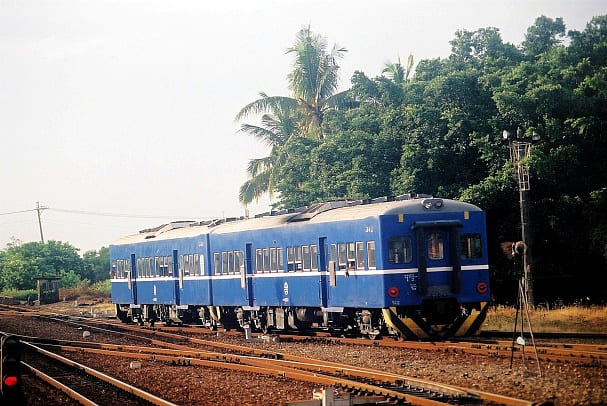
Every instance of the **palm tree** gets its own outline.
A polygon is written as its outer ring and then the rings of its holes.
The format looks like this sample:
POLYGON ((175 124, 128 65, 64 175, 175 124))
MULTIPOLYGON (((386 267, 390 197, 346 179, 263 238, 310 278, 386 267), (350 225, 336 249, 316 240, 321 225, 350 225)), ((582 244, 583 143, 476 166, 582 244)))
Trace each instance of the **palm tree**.
POLYGON ((236 119, 238 121, 251 114, 260 114, 270 111, 274 105, 279 104, 284 108, 296 107, 301 117, 298 124, 301 135, 323 139, 324 135, 321 129, 321 125, 325 112, 330 109, 347 108, 354 104, 347 98, 346 92, 338 92, 339 68, 337 62, 347 50, 336 45, 327 54, 327 43, 325 38, 320 35, 312 33, 309 26, 303 28, 298 32, 294 46, 287 49, 287 53, 293 53, 295 57, 293 70, 288 76, 290 89, 294 97, 280 96, 268 96, 264 94, 262 98, 254 101, 246 106, 237 114, 236 119))
POLYGON ((294 69, 288 76, 290 89, 293 93, 302 117, 300 124, 304 134, 321 139, 325 138, 320 127, 326 110, 351 107, 346 92, 337 92, 339 80, 337 60, 342 58, 347 49, 334 45, 331 52, 327 53, 327 43, 325 38, 320 35, 312 33, 309 26, 301 29, 298 34, 294 46, 286 51, 295 55, 294 69))
POLYGON ((239 200, 246 205, 257 199, 266 193, 272 194, 273 178, 273 170, 282 162, 284 157, 282 147, 286 142, 297 130, 298 116, 296 106, 281 102, 280 98, 271 98, 261 92, 262 99, 268 103, 267 107, 272 113, 262 115, 260 126, 245 124, 241 125, 240 131, 252 135, 267 145, 271 147, 270 156, 250 160, 247 169, 250 178, 240 187, 239 200))
POLYGON ((386 63, 382 73, 386 73, 393 82, 397 84, 401 84, 407 80, 412 70, 413 64, 413 56, 411 53, 407 59, 407 65, 405 69, 401 64, 400 55, 398 58, 398 62, 395 63, 389 62, 386 63))
POLYGON ((303 28, 298 32, 294 46, 287 49, 287 53, 293 53, 295 57, 293 70, 288 76, 290 89, 294 97, 282 96, 269 96, 262 92, 260 98, 248 104, 236 115, 235 120, 240 121, 251 115, 263 114, 260 126, 245 124, 241 125, 241 131, 254 136, 273 148, 268 157, 250 160, 247 171, 250 177, 240 188, 239 198, 242 203, 247 204, 267 192, 271 195, 272 191, 274 169, 280 165, 284 158, 282 147, 291 136, 306 136, 322 140, 324 136, 321 126, 325 112, 330 109, 347 108, 353 105, 344 92, 338 93, 339 66, 337 62, 347 50, 336 45, 327 54, 327 43, 325 37, 312 33, 309 26, 303 28))

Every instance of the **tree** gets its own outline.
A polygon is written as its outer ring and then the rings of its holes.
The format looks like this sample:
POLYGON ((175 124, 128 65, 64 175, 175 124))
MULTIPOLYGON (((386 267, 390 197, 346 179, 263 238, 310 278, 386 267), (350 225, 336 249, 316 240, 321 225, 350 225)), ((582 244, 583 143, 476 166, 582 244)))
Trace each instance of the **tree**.
POLYGON ((293 69, 288 76, 290 88, 296 100, 301 117, 300 126, 304 135, 320 139, 324 138, 321 126, 325 112, 331 109, 349 107, 351 104, 347 97, 347 92, 337 92, 339 83, 339 68, 337 62, 347 50, 334 44, 331 51, 327 53, 327 43, 325 38, 312 32, 309 26, 301 29, 298 34, 294 46, 288 49, 286 53, 292 53, 295 57, 293 69))
POLYGON ((82 260, 78 254, 78 249, 67 243, 50 240, 45 243, 39 242, 32 242, 19 245, 13 245, 8 248, 1 257, 0 269, 0 281, 4 288, 11 289, 34 289, 36 285, 36 278, 45 277, 62 277, 71 273, 83 277, 84 271, 82 260))
POLYGON ((263 93, 261 98, 250 103, 241 109, 235 119, 239 121, 252 114, 261 114, 273 111, 278 104, 283 111, 296 107, 299 114, 298 123, 298 130, 301 135, 319 139, 324 139, 321 126, 325 112, 331 109, 335 109, 351 107, 353 103, 347 98, 347 92, 337 92, 339 81, 339 68, 337 62, 347 50, 336 45, 327 54, 327 43, 325 38, 312 32, 309 26, 303 28, 298 32, 294 46, 287 49, 287 53, 294 54, 293 70, 288 74, 289 86, 293 97, 277 96, 268 96, 263 93))
POLYGON ((565 35, 565 27, 562 17, 552 19, 542 15, 536 19, 534 25, 528 28, 524 40, 521 45, 527 55, 532 56, 536 56, 546 52, 561 42, 565 35))
POLYGON ((302 136, 322 140, 324 136, 321 125, 325 114, 328 110, 350 107, 352 103, 345 92, 338 93, 339 66, 337 62, 347 50, 336 45, 328 53, 326 38, 312 32, 309 26, 303 28, 298 32, 294 46, 287 49, 287 53, 294 54, 295 58, 293 69, 288 76, 292 97, 280 96, 269 96, 262 92, 260 98, 243 107, 234 120, 239 121, 253 114, 262 114, 261 125, 242 124, 241 131, 254 136, 271 147, 271 151, 268 157, 250 160, 247 170, 250 178, 240 187, 239 198, 242 203, 247 204, 265 193, 273 193, 276 183, 274 172, 285 160, 283 147, 292 136, 302 136))
POLYGON ((88 279, 92 282, 96 282, 109 279, 109 272, 110 268, 109 257, 109 247, 101 247, 98 252, 94 250, 85 252, 82 259, 84 272, 83 273, 85 279, 88 279))
POLYGON ((294 104, 282 102, 278 99, 268 98, 267 94, 261 93, 262 99, 266 99, 271 113, 264 114, 261 118, 261 125, 242 124, 240 131, 253 136, 271 148, 270 155, 266 157, 250 160, 247 169, 250 178, 240 187, 239 199, 242 203, 247 204, 260 197, 265 193, 272 195, 275 183, 274 169, 284 161, 284 144, 296 133, 299 116, 294 104))
POLYGON ((386 73, 393 82, 397 84, 401 84, 408 80, 413 67, 414 60, 412 54, 410 54, 407 60, 407 66, 403 68, 399 55, 397 63, 387 62, 381 74, 386 73))

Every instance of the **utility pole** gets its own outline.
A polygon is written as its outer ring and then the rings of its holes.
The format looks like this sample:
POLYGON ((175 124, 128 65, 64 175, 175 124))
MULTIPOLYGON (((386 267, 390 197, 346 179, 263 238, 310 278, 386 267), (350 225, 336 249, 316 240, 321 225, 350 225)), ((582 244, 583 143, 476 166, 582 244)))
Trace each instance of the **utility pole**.
POLYGON ((39 227, 41 241, 44 245, 44 240, 42 227, 41 218, 41 210, 45 209, 45 207, 40 207, 38 200, 36 203, 36 209, 38 217, 39 227))

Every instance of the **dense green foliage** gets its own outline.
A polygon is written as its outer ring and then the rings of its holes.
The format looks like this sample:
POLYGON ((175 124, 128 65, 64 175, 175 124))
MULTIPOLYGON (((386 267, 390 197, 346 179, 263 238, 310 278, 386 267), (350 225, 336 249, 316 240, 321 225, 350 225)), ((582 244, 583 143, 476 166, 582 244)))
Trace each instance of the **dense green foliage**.
MULTIPOLYGON (((527 138, 535 131, 541 135, 541 141, 533 145, 529 161, 531 170, 531 215, 536 301, 590 296, 591 300, 606 299, 607 245, 607 68, 607 16, 594 17, 583 31, 567 31, 563 20, 540 16, 528 30, 520 46, 502 42, 499 29, 491 28, 456 32, 449 58, 419 61, 413 75, 409 75, 412 61, 403 66, 399 62, 387 64, 382 76, 371 78, 358 71, 351 79, 350 102, 324 109, 316 131, 308 132, 309 118, 301 118, 302 111, 294 108, 288 133, 272 142, 272 178, 256 196, 266 191, 275 194, 277 207, 292 207, 334 199, 356 199, 415 192, 471 201, 487 211, 493 290, 500 301, 511 300, 514 295, 517 272, 513 263, 501 253, 500 242, 520 240, 520 223, 517 185, 509 161, 509 149, 500 136, 504 128, 515 134, 518 127, 527 138)), ((268 102, 262 106, 258 100, 255 111, 245 106, 246 113, 267 113, 266 117, 281 118, 268 102)), ((297 62, 289 78, 306 76, 307 72, 297 62)), ((321 61, 328 54, 320 52, 315 54, 321 61)), ((339 69, 333 58, 332 75, 339 69)))
POLYGON ((81 258, 78 253, 78 249, 66 243, 56 241, 21 243, 17 241, 7 245, 6 249, 0 251, 0 290, 19 290, 36 289, 36 278, 45 277, 60 277, 60 287, 72 287, 108 279, 109 275, 109 251, 108 247, 103 247, 98 251, 87 251, 81 258))

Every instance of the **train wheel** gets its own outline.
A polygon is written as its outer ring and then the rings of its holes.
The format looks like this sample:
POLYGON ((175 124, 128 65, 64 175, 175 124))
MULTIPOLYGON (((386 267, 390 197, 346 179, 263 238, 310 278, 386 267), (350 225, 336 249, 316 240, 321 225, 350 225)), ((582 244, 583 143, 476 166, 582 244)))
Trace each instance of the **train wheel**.
POLYGON ((124 323, 128 323, 132 322, 132 320, 130 316, 129 318, 128 311, 125 311, 121 310, 120 305, 118 304, 115 305, 116 309, 116 316, 120 321, 124 323))

